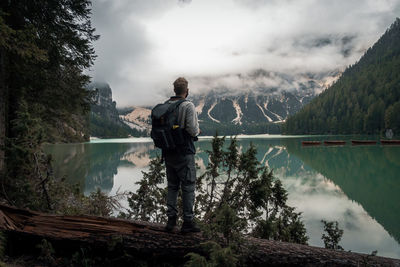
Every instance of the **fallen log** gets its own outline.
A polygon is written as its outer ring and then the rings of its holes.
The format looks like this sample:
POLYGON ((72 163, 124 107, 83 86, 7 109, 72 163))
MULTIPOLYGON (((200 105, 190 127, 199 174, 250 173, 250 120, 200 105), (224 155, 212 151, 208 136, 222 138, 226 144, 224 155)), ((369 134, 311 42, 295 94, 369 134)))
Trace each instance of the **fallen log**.
MULTIPOLYGON (((105 249, 118 239, 120 248, 126 252, 141 258, 150 264, 166 262, 174 264, 184 264, 184 256, 190 252, 200 252, 199 244, 208 240, 200 233, 196 233, 183 235, 177 231, 171 233, 163 231, 165 225, 121 219, 90 216, 68 216, 47 214, 20 209, 0 204, 0 229, 10 234, 11 238, 17 238, 21 241, 36 239, 45 239, 64 249, 84 244, 93 246, 100 251, 105 249)), ((337 251, 297 244, 246 237, 243 242, 244 246, 248 248, 245 263, 250 266, 334 266, 400 266, 400 260, 351 252, 337 251)))

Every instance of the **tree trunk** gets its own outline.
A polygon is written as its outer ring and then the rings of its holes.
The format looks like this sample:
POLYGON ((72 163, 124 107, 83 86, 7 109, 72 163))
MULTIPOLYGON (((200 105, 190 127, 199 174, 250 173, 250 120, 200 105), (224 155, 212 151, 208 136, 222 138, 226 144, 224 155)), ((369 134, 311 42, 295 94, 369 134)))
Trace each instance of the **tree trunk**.
POLYGON ((7 96, 6 92, 5 75, 5 66, 4 68, 5 60, 5 54, 4 49, 0 47, 0 183, 5 171, 5 153, 4 149, 6 132, 6 106, 7 102, 6 100, 7 96))
MULTIPOLYGON (((0 205, 0 228, 9 233, 9 243, 13 237, 18 240, 18 247, 28 246, 28 240, 36 239, 40 240, 44 238, 54 244, 55 248, 64 251, 71 250, 73 246, 76 251, 85 244, 95 248, 100 255, 118 240, 120 250, 153 264, 158 263, 183 264, 185 255, 189 252, 200 252, 198 245, 208 240, 199 233, 183 235, 177 231, 169 233, 164 231, 164 225, 120 219, 89 216, 71 216, 53 215, 23 210, 8 206, 0 205)), ((331 250, 303 245, 247 237, 243 241, 242 245, 246 248, 245 259, 246 265, 253 266, 341 266, 400 266, 400 260, 349 252, 331 250)))

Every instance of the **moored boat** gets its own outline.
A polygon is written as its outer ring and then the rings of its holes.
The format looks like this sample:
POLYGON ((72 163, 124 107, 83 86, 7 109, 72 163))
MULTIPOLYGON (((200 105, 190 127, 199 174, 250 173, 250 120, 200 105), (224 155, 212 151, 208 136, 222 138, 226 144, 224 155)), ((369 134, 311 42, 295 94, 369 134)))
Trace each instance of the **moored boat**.
POLYGON ((346 143, 346 141, 340 140, 325 140, 324 143, 326 145, 345 145, 346 143))
POLYGON ((372 145, 377 143, 377 140, 351 140, 352 144, 355 145, 372 145))
POLYGON ((400 145, 400 140, 388 140, 382 139, 380 140, 381 144, 386 145, 400 145))
POLYGON ((302 145, 307 146, 312 146, 321 145, 321 141, 302 141, 302 145))

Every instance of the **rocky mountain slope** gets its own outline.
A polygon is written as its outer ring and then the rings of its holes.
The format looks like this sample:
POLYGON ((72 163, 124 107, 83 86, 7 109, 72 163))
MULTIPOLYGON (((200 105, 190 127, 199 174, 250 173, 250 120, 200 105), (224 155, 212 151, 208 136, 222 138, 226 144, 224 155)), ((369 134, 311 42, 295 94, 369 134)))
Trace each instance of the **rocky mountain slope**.
MULTIPOLYGON (((337 71, 313 74, 309 73, 288 75, 288 74, 268 72, 264 70, 258 70, 245 79, 252 79, 253 83, 251 88, 246 88, 239 90, 235 90, 226 87, 220 88, 209 88, 203 93, 198 93, 190 96, 189 99, 195 104, 203 134, 212 135, 217 130, 222 134, 257 133, 275 133, 279 132, 279 127, 275 124, 283 122, 290 116, 297 112, 314 97, 326 88, 340 76, 341 72, 337 71), (267 81, 274 81, 274 86, 266 85, 267 81)), ((133 107, 124 110, 120 116, 121 120, 134 129, 150 132, 151 125, 150 114, 152 110, 148 107, 133 107)))
POLYGON ((150 117, 151 113, 151 109, 148 107, 131 107, 133 108, 128 108, 126 112, 120 115, 120 119, 126 124, 133 129, 135 129, 139 131, 144 131, 148 133, 150 132, 151 125, 151 121, 150 117))

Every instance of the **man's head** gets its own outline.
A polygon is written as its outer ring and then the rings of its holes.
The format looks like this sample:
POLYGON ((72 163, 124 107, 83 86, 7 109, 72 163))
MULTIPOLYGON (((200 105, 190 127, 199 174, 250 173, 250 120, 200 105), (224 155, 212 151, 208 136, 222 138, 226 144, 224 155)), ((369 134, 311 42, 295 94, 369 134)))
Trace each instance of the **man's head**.
POLYGON ((174 91, 177 97, 178 96, 187 97, 188 93, 188 82, 185 78, 181 77, 177 78, 173 84, 174 86, 174 91))

